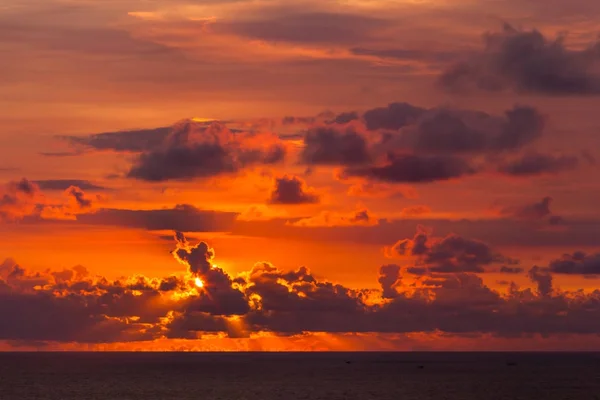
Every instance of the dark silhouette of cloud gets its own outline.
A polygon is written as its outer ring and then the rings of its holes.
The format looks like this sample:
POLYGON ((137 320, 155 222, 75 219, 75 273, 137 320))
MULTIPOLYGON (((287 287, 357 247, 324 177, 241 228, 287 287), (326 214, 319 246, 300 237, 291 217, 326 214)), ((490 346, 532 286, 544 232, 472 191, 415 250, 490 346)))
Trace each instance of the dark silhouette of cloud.
POLYGON ((78 207, 83 209, 92 207, 92 200, 86 197, 85 193, 79 188, 75 186, 71 186, 71 187, 67 189, 67 193, 73 198, 78 206, 78 207))
POLYGON ((175 126, 161 145, 154 149, 140 154, 127 174, 127 177, 147 181, 156 182, 172 180, 187 180, 235 173, 246 167, 275 164, 282 161, 286 154, 285 147, 274 138, 265 136, 263 140, 255 134, 236 132, 232 132, 222 124, 216 123, 210 125, 193 123, 192 121, 186 121, 175 126))
POLYGON ((269 202, 273 204, 286 204, 290 205, 299 204, 310 204, 319 202, 319 197, 313 190, 309 188, 304 181, 297 177, 293 176, 284 176, 280 178, 276 178, 275 183, 275 187, 271 195, 269 202))
POLYGON ((480 52, 461 62, 454 64, 439 77, 438 83, 444 88, 450 90, 464 90, 475 89, 487 91, 496 91, 509 90, 550 95, 600 95, 600 74, 597 69, 600 62, 600 43, 594 42, 584 49, 578 50, 569 49, 565 44, 565 36, 559 36, 555 39, 549 39, 536 29, 530 31, 518 29, 506 24, 500 32, 487 33, 484 37, 486 45, 480 52))
POLYGON ((176 259, 188 267, 190 273, 194 276, 201 278, 204 285, 201 290, 201 295, 191 301, 187 305, 187 311, 208 313, 212 315, 241 315, 249 312, 249 305, 242 292, 232 287, 233 281, 231 277, 222 269, 212 263, 215 253, 213 249, 209 247, 207 243, 201 242, 195 245, 191 245, 181 233, 176 233, 177 247, 173 253, 176 259))
POLYGON ((145 129, 126 131, 100 133, 87 136, 62 136, 61 138, 77 148, 99 150, 107 150, 119 152, 140 152, 153 150, 162 144, 169 135, 171 131, 171 127, 161 127, 153 129, 145 129))
MULTIPOLYGON (((494 165, 541 138, 545 127, 545 118, 533 107, 516 105, 500 117, 477 111, 444 108, 427 109, 404 103, 392 103, 387 106, 368 110, 361 115, 356 112, 338 114, 328 124, 309 128, 305 135, 300 157, 302 163, 313 166, 341 166, 345 168, 340 175, 342 179, 352 176, 362 176, 368 179, 394 183, 427 183, 464 177, 495 168, 516 168, 508 165, 494 165), (482 165, 481 156, 486 156, 486 165, 482 165)), ((556 160, 556 162, 566 164, 569 160, 556 160)))
POLYGON ((140 210, 114 209, 100 209, 92 213, 80 214, 77 222, 84 224, 118 226, 151 230, 175 230, 189 232, 218 232, 231 230, 237 216, 235 213, 202 210, 189 205, 179 205, 170 209, 140 210))
MULTIPOLYGON (((486 334, 516 338, 533 334, 596 334, 600 326, 600 290, 589 293, 555 290, 549 268, 532 267, 527 274, 536 287, 520 289, 513 283, 508 283, 508 292, 502 293, 487 287, 479 276, 457 270, 442 274, 429 270, 429 264, 461 263, 468 266, 491 263, 497 258, 480 242, 453 236, 440 239, 431 238, 422 259, 425 267, 415 267, 408 273, 418 273, 413 282, 405 283, 401 277, 402 266, 391 264, 380 267, 378 277, 380 290, 352 289, 315 277, 306 266, 285 272, 266 262, 257 263, 248 271, 234 277, 214 264, 215 251, 205 242, 191 244, 182 233, 176 233, 174 256, 186 269, 182 273, 162 278, 150 278, 142 276, 125 277, 112 281, 100 276, 94 276, 81 266, 60 271, 30 272, 9 258, 0 264, 0 335, 1 340, 95 343, 142 341, 164 338, 196 339, 203 332, 224 332, 230 337, 248 337, 250 332, 272 332, 280 334, 299 334, 305 332, 346 332, 467 334, 474 337, 486 334), (204 283, 201 288, 194 284, 196 277, 204 283), (372 301, 378 295, 381 301, 372 301)), ((575 253, 563 259, 580 263, 598 257, 575 253)))
POLYGON ((600 275, 600 254, 587 254, 581 251, 579 251, 572 254, 565 254, 559 259, 552 261, 549 265, 549 269, 552 273, 570 275, 600 275))
POLYGON ((368 163, 371 159, 366 138, 352 126, 341 128, 334 126, 318 126, 308 130, 304 138, 304 147, 301 153, 301 159, 303 163, 311 165, 355 165, 368 163))
POLYGON ((362 168, 350 168, 346 169, 345 173, 351 176, 360 176, 382 181, 386 182, 401 183, 427 183, 452 179, 475 174, 476 170, 470 166, 468 162, 461 158, 449 156, 431 156, 409 155, 401 155, 397 156, 390 156, 388 164, 381 166, 377 166, 362 168))
POLYGON ((535 152, 528 152, 516 159, 500 164, 499 171, 505 174, 513 176, 524 177, 543 174, 555 174, 574 169, 579 165, 579 160, 576 156, 560 155, 543 154, 535 152))
POLYGON ((385 107, 381 107, 372 109, 365 112, 363 116, 367 129, 372 130, 388 129, 393 130, 397 130, 408 125, 415 123, 419 117, 427 111, 426 109, 408 104, 409 103, 392 103, 385 107))
POLYGON ((382 297, 390 299, 394 298, 399 296, 397 289, 401 284, 401 267, 396 264, 388 264, 390 265, 385 265, 380 268, 380 273, 378 281, 381 286, 382 290, 382 297))
POLYGON ((553 291, 553 277, 549 272, 544 269, 537 266, 535 266, 529 270, 528 275, 532 282, 537 283, 537 290, 540 295, 544 297, 550 296, 553 291))
POLYGON ((496 252, 487 244, 481 241, 467 238, 454 234, 441 238, 433 238, 425 228, 419 227, 413 239, 403 239, 385 250, 389 257, 404 256, 413 256, 416 264, 406 269, 410 273, 416 275, 424 275, 428 273, 440 274, 453 273, 479 273, 492 272, 485 267, 495 264, 508 262, 512 263, 516 262, 496 252))

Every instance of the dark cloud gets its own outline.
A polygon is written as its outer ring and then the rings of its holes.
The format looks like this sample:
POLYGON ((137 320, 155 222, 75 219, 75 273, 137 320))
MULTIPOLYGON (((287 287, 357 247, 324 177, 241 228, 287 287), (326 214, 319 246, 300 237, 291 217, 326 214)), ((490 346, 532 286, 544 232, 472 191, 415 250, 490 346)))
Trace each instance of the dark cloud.
POLYGON ((156 182, 171 180, 186 180, 235 173, 246 167, 275 164, 283 160, 286 153, 285 147, 274 138, 265 136, 261 137, 250 133, 232 132, 222 124, 216 123, 210 125, 202 124, 197 124, 192 121, 186 121, 173 127, 169 135, 159 147, 141 154, 136 160, 127 175, 128 177, 147 181, 156 182))
POLYGON ((367 129, 372 130, 388 129, 393 130, 397 130, 407 125, 415 123, 418 118, 427 111, 426 109, 408 104, 409 103, 391 103, 386 107, 381 107, 372 109, 365 112, 363 116, 367 129))
POLYGON ((493 263, 503 261, 502 257, 494 253, 488 245, 479 241, 462 237, 457 235, 452 235, 444 238, 433 245, 425 256, 424 261, 429 267, 430 271, 437 273, 462 272, 485 272, 483 267, 493 263))
POLYGON ((249 305, 242 292, 232 287, 233 281, 231 277, 223 270, 212 263, 215 253, 213 249, 209 247, 207 243, 201 242, 195 245, 191 245, 181 233, 176 233, 177 247, 173 253, 176 259, 187 266, 192 275, 198 277, 202 280, 203 284, 200 295, 187 304, 187 311, 208 313, 212 315, 235 315, 244 314, 249 311, 249 305))
POLYGON ((304 138, 304 146, 301 153, 301 159, 303 163, 311 165, 355 165, 368 163, 371 159, 366 138, 352 126, 341 128, 334 126, 318 126, 309 129, 304 138))
POLYGON ((406 255, 421 256, 425 254, 429 251, 429 232, 423 227, 419 226, 415 235, 412 239, 404 239, 399 241, 391 247, 393 255, 406 256, 406 255))
POLYGON ((346 169, 345 173, 351 176, 361 176, 385 182, 402 183, 427 183, 448 180, 473 174, 477 171, 466 161, 460 157, 447 156, 391 155, 386 165, 361 168, 350 168, 346 169))
POLYGON ((4 269, 0 274, 0 281, 5 283, 4 290, 0 289, 0 318, 3 322, 0 326, 0 338, 11 340, 30 340, 72 342, 102 342, 148 340, 153 337, 146 326, 133 320, 121 319, 122 315, 136 316, 141 319, 154 313, 153 322, 158 322, 156 315, 166 313, 165 309, 157 310, 150 300, 149 295, 133 296, 131 292, 118 282, 109 282, 103 279, 95 281, 83 274, 80 267, 52 274, 30 273, 17 265, 13 265, 10 273, 4 269), (69 294, 65 296, 56 295, 59 293, 69 294))
POLYGON ((399 296, 397 289, 397 287, 401 286, 401 267, 396 264, 391 264, 389 265, 385 265, 380 268, 380 274, 378 280, 379 284, 381 285, 383 298, 394 298, 399 296))
POLYGON ((54 180, 40 180, 32 181, 42 190, 52 190, 63 191, 68 189, 72 186, 75 186, 83 190, 94 191, 103 191, 108 190, 106 187, 100 186, 86 180, 70 179, 56 179, 54 180))
POLYGON ((596 95, 600 93, 600 74, 597 69, 600 62, 600 44, 596 42, 581 50, 573 50, 566 47, 564 35, 550 40, 537 30, 530 31, 517 29, 505 24, 503 31, 485 34, 485 45, 480 53, 452 66, 441 75, 438 82, 443 87, 450 90, 464 90, 473 88, 488 91, 513 90, 519 92, 526 92, 553 95, 596 95))
POLYGON ((575 275, 600 275, 600 254, 587 254, 584 252, 579 251, 572 254, 565 254, 559 259, 552 261, 548 267, 551 272, 556 274, 575 275))
POLYGON ((276 15, 263 14, 250 19, 221 22, 217 22, 210 25, 211 30, 221 33, 231 33, 250 38, 273 42, 284 42, 318 44, 341 44, 361 42, 372 37, 378 32, 390 25, 389 21, 363 15, 338 13, 315 12, 309 13, 301 12, 283 13, 276 15))
POLYGON ((416 260, 415 265, 408 268, 408 272, 415 275, 423 275, 429 272, 439 274, 468 272, 469 273, 478 273, 491 272, 484 267, 497 263, 514 262, 495 251, 487 244, 481 241, 467 238, 454 234, 449 235, 443 238, 434 238, 423 228, 419 228, 414 238, 401 240, 387 250, 387 255, 391 257, 400 256, 413 256, 416 260))
POLYGON ((513 176, 520 176, 524 177, 543 174, 555 174, 574 169, 579 165, 579 160, 576 156, 560 155, 543 154, 535 152, 528 152, 516 159, 500 164, 499 171, 505 174, 513 176))
POLYGON ((360 117, 358 113, 354 111, 350 112, 347 112, 339 114, 338 114, 332 122, 338 124, 346 124, 359 119, 360 117))
POLYGON ((141 210, 113 209, 100 209, 92 213, 78 215, 78 223, 94 225, 108 225, 153 230, 176 230, 188 232, 218 232, 231 230, 237 216, 235 213, 202 210, 189 205, 178 205, 171 209, 141 210))
POLYGON ((72 197, 74 200, 78 207, 83 209, 92 207, 92 200, 86 197, 85 193, 79 188, 75 186, 71 186, 67 191, 68 195, 72 197))
POLYGON ((544 297, 547 297, 551 295, 553 291, 553 279, 551 274, 547 271, 537 266, 535 266, 529 270, 528 275, 531 281, 537 284, 537 290, 540 295, 544 297))
POLYGON ((281 333, 296 333, 302 331, 334 331, 347 330, 353 326, 352 318, 363 315, 364 306, 357 292, 336 284, 315 279, 307 268, 301 268, 293 273, 287 274, 267 263, 260 263, 253 268, 249 275, 249 285, 246 291, 250 297, 254 296, 258 299, 257 310, 249 314, 247 318, 248 323, 256 329, 267 325, 269 330, 281 333))
MULTIPOLYGON (((170 338, 196 339, 205 332, 224 332, 230 337, 248 337, 250 332, 272 332, 282 334, 298 334, 304 332, 355 332, 404 333, 410 332, 481 335, 486 333, 513 338, 531 334, 549 335, 566 333, 596 334, 600 326, 600 291, 589 293, 554 290, 552 277, 547 269, 534 267, 527 274, 537 287, 520 289, 512 282, 505 294, 487 287, 477 275, 461 272, 439 274, 424 267, 414 267, 409 272, 419 275, 408 285, 401 278, 401 267, 393 264, 380 267, 378 279, 382 290, 352 289, 315 277, 307 267, 285 272, 266 262, 258 263, 250 270, 235 278, 214 264, 215 251, 205 242, 190 244, 182 233, 177 233, 174 257, 187 268, 184 274, 159 279, 136 276, 111 281, 105 278, 92 276, 82 267, 53 272, 31 273, 9 258, 0 265, 0 340, 14 340, 95 343, 126 342, 170 338), (197 277, 205 284, 198 288, 194 283, 197 277), (383 301, 370 301, 379 292, 383 301)), ((481 242, 450 236, 440 240, 432 238, 424 258, 433 263, 461 262, 467 265, 491 263, 496 257, 481 242)), ((587 258, 584 254, 575 253, 569 258, 579 262, 587 258)))
POLYGON ((62 136, 61 138, 67 141, 74 146, 85 149, 102 150, 108 150, 120 152, 140 152, 153 150, 162 144, 167 138, 171 131, 171 127, 161 127, 154 129, 146 129, 126 131, 101 133, 85 136, 62 136))
POLYGON ((523 106, 516 106, 506 111, 503 117, 494 116, 481 112, 447 109, 433 109, 424 114, 406 134, 407 144, 416 151, 421 153, 460 154, 494 153, 515 150, 533 142, 541 137, 545 126, 544 117, 534 108, 523 106))
POLYGON ((404 103, 391 103, 386 107, 374 108, 360 115, 355 112, 338 114, 327 125, 310 128, 305 135, 301 158, 302 163, 310 165, 333 165, 346 167, 340 177, 364 176, 370 179, 394 183, 421 182, 426 183, 462 177, 488 170, 487 166, 473 167, 481 162, 480 156, 487 156, 486 160, 493 168, 498 161, 534 142, 542 136, 545 125, 545 118, 535 108, 517 105, 498 116, 476 111, 444 108, 427 109, 404 103))
POLYGON ((269 202, 273 204, 286 204, 290 205, 299 204, 310 204, 319 202, 319 197, 312 189, 308 188, 305 182, 299 178, 294 176, 284 176, 275 180, 275 187, 271 195, 269 202))

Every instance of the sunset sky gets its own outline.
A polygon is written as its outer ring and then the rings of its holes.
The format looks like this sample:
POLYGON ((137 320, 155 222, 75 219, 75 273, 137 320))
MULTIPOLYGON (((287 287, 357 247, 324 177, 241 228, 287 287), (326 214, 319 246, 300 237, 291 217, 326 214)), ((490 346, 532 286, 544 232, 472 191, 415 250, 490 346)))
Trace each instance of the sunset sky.
POLYGON ((0 0, 0 121, 0 350, 600 350, 600 183, 598 165, 600 142, 600 1, 589 0, 0 0))

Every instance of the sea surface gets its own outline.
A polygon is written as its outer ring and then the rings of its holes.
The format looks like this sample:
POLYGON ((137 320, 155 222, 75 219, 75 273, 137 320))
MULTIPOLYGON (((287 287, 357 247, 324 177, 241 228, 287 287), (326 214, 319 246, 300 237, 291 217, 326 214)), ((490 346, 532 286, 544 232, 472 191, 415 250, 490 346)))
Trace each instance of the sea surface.
POLYGON ((174 399, 273 400, 318 399, 471 400, 475 399, 538 400, 568 399, 573 400, 600 399, 600 354, 530 353, 0 353, 0 400, 69 400, 174 399))

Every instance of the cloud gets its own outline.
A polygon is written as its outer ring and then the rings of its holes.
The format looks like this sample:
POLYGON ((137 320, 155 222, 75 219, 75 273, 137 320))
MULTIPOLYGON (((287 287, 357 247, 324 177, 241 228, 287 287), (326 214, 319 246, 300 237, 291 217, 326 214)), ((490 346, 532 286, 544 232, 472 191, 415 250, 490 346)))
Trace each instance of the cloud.
POLYGON ((231 230, 237 216, 235 213, 202 210, 190 205, 181 204, 169 209, 141 210, 113 209, 100 209, 92 213, 80 214, 77 222, 84 224, 118 226, 151 230, 175 230, 187 232, 219 232, 231 230))
POLYGON ((422 275, 428 272, 436 274, 457 273, 480 273, 489 272, 485 267, 498 263, 503 263, 511 260, 494 251, 489 245, 481 241, 463 237, 455 234, 451 234, 443 238, 433 238, 425 228, 419 227, 413 239, 407 239, 401 240, 391 247, 386 249, 387 255, 391 257, 400 256, 415 256, 415 264, 408 271, 414 274, 422 275))
POLYGON ((36 201, 40 200, 41 194, 38 185, 24 178, 18 181, 12 181, 6 184, 3 192, 0 197, 0 220, 10 220, 19 219, 26 215, 34 214, 37 210, 36 201))
POLYGON ((72 186, 66 190, 69 196, 70 195, 76 204, 78 208, 84 209, 92 207, 92 200, 86 197, 85 193, 79 188, 75 186, 72 186))
POLYGON ((426 109, 405 103, 392 103, 385 107, 373 108, 362 113, 352 112, 339 114, 326 124, 308 129, 304 137, 304 145, 300 154, 301 163, 314 166, 339 166, 344 168, 340 174, 342 180, 355 176, 391 183, 428 183, 458 178, 488 171, 489 167, 500 168, 496 163, 532 144, 542 137, 546 123, 543 115, 533 107, 517 105, 505 111, 504 115, 498 116, 476 111, 445 108, 426 109))
POLYGON ((285 158, 286 150, 276 137, 268 135, 260 135, 251 133, 233 132, 222 124, 214 123, 210 125, 202 124, 197 124, 192 121, 185 121, 173 127, 169 135, 160 146, 152 150, 141 153, 127 174, 127 177, 152 182, 158 182, 172 180, 188 180, 236 173, 247 167, 277 164, 285 158))
POLYGON ((545 270, 537 266, 535 266, 529 270, 528 275, 532 282, 537 283, 537 290, 540 295, 544 297, 550 296, 553 290, 553 278, 551 274, 545 270))
POLYGON ((454 64, 441 75, 438 82, 443 88, 450 90, 466 90, 473 89, 496 92, 505 90, 552 95, 596 95, 600 93, 600 74, 597 69, 600 62, 600 46, 598 42, 591 43, 586 48, 579 50, 570 49, 566 45, 564 36, 560 36, 555 39, 549 39, 536 29, 530 31, 518 29, 506 24, 501 32, 488 33, 484 36, 485 45, 482 50, 464 61, 454 64))
POLYGON ((238 315, 248 313, 249 305, 242 292, 234 287, 232 278, 222 269, 212 263, 215 253, 204 241, 191 246, 183 234, 178 232, 176 236, 177 246, 173 253, 177 261, 187 266, 190 273, 203 281, 203 286, 200 291, 201 295, 188 303, 186 311, 208 313, 212 315, 238 315))
POLYGON ((498 170, 502 173, 513 176, 522 177, 526 177, 534 175, 549 174, 555 174, 574 169, 579 165, 579 160, 576 156, 560 155, 543 154, 535 152, 528 152, 518 158, 500 164, 498 170))
POLYGON ((435 153, 475 153, 498 152, 518 149, 533 142, 541 137, 545 126, 544 117, 534 108, 526 106, 516 106, 505 112, 504 116, 500 118, 483 113, 467 111, 439 109, 430 111, 424 118, 420 120, 413 134, 414 147, 419 151, 435 153))
POLYGON ((275 187, 271 195, 269 202, 272 204, 284 204, 288 205, 305 204, 313 204, 319 202, 319 197, 314 190, 308 187, 305 182, 298 177, 294 176, 284 176, 280 178, 276 178, 275 183, 275 187))
POLYGON ((150 151, 161 145, 167 138, 171 132, 171 127, 159 127, 161 128, 113 132, 100 133, 87 136, 61 136, 60 138, 66 141, 77 148, 84 150, 89 149, 104 151, 129 152, 136 152, 150 151))
POLYGON ((402 285, 401 276, 400 274, 401 270, 400 266, 396 264, 388 264, 390 265, 385 265, 380 268, 378 281, 381 286, 382 290, 382 297, 387 299, 394 298, 400 296, 396 288, 402 285))
POLYGON ((355 165, 368 163, 371 159, 366 138, 352 126, 342 128, 335 126, 318 126, 308 130, 304 138, 304 146, 300 156, 303 163, 311 165, 355 165))
POLYGON ((428 183, 453 179, 474 174, 476 171, 469 163, 461 158, 449 156, 430 156, 408 155, 400 155, 398 156, 390 156, 387 164, 382 166, 376 166, 364 168, 350 168, 345 171, 347 175, 365 177, 385 182, 398 183, 428 183))
POLYGON ((388 106, 375 108, 365 112, 363 116, 367 129, 372 130, 378 130, 382 129, 397 130, 414 123, 428 110, 406 103, 390 103, 388 106))
POLYGON ((565 254, 560 259, 554 260, 549 264, 548 269, 554 274, 577 275, 600 275, 600 254, 586 254, 585 252, 579 251, 572 254, 565 254))
POLYGON ((13 181, 8 183, 5 187, 4 193, 0 195, 0 220, 17 221, 66 220, 75 220, 77 216, 84 210, 88 212, 95 208, 95 200, 101 200, 102 196, 97 196, 93 199, 88 196, 83 190, 76 186, 71 186, 63 192, 65 200, 59 201, 46 197, 37 184, 25 178, 18 181, 13 181))
MULTIPOLYGON (((231 338, 247 337, 252 333, 298 334, 304 332, 346 332, 467 334, 473 338, 486 334, 514 338, 537 334, 595 334, 599 328, 600 292, 568 292, 555 288, 549 271, 539 267, 530 268, 528 275, 536 287, 520 289, 513 282, 504 294, 486 286, 480 276, 458 271, 442 274, 431 271, 408 282, 402 279, 402 267, 395 264, 381 266, 378 274, 379 290, 353 289, 316 277, 306 266, 285 272, 267 262, 260 262, 236 278, 214 264, 215 252, 206 242, 191 244, 182 233, 176 233, 173 255, 185 268, 181 273, 162 278, 150 278, 137 275, 112 281, 100 276, 94 276, 82 267, 59 271, 31 272, 9 259, 0 264, 0 318, 0 339, 16 341, 99 343, 148 341, 169 338, 195 339, 207 332, 224 333, 231 338), (194 284, 196 277, 205 282, 201 288, 194 284)), ((483 243, 453 236, 440 239, 429 238, 421 255, 426 266, 452 261, 469 265, 491 263, 496 258, 483 243)), ((586 256, 576 253, 571 257, 580 261, 586 256)))

